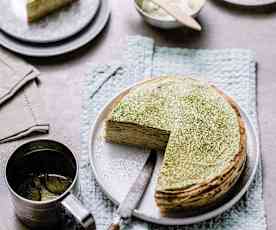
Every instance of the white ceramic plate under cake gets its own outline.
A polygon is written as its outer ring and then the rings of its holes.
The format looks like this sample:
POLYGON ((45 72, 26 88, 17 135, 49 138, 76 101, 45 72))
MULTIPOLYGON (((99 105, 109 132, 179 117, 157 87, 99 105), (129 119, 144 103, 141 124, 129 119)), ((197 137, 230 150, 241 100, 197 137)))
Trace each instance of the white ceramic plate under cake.
POLYGON ((0 16, 0 29, 4 32, 13 37, 22 41, 38 43, 46 43, 59 41, 74 35, 80 31, 89 24, 96 14, 100 4, 100 0, 78 0, 74 2, 69 6, 66 7, 47 16, 36 22, 28 23, 26 19, 27 17, 25 8, 26 0, 0 0, 0 9, 6 9, 1 11, 0 16))
MULTIPOLYGON (((110 101, 102 110, 91 128, 89 139, 89 148, 90 160, 94 174, 98 183, 101 187, 103 191, 114 203, 119 204, 127 193, 142 167, 148 157, 149 151, 145 149, 130 146, 107 143, 103 137, 103 130, 104 122, 111 108, 111 104, 119 95, 110 101)), ((133 214, 137 217, 143 220, 159 224, 168 225, 185 225, 195 223, 209 219, 218 215, 232 207, 244 195, 253 179, 256 172, 259 160, 259 142, 251 122, 243 111, 241 111, 244 120, 247 133, 247 163, 244 172, 234 187, 223 200, 211 207, 202 208, 198 211, 191 213, 184 212, 170 215, 165 217, 160 214, 154 200, 154 192, 157 177, 162 160, 162 154, 158 154, 158 160, 150 183, 139 205, 133 214)))

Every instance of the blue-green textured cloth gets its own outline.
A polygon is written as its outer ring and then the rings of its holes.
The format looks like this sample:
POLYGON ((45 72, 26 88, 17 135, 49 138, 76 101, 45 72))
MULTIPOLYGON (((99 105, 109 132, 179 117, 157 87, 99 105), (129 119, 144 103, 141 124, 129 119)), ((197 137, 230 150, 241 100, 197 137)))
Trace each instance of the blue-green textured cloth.
MULTIPOLYGON (((94 121, 100 110, 108 101, 126 87, 144 79, 167 75, 180 76, 187 75, 206 80, 214 84, 233 97, 245 111, 253 122, 257 130, 256 93, 256 81, 255 56, 250 50, 240 49, 207 50, 197 49, 184 49, 160 47, 156 46, 153 40, 145 37, 134 36, 128 38, 127 48, 124 54, 124 64, 119 63, 107 65, 89 65, 89 70, 87 74, 84 86, 84 94, 83 109, 81 131, 82 149, 80 173, 80 180, 82 189, 82 193, 85 204, 95 216, 98 230, 106 230, 112 219, 116 207, 107 198, 103 193, 97 184, 93 176, 88 157, 88 135, 91 124, 94 121)), ((134 219, 131 225, 127 226, 126 229, 135 230, 158 230, 156 229, 184 230, 265 230, 266 226, 263 195, 262 188, 262 175, 261 164, 259 166, 256 177, 249 190, 243 198, 231 209, 213 219, 196 224, 187 226, 161 226, 134 219)))

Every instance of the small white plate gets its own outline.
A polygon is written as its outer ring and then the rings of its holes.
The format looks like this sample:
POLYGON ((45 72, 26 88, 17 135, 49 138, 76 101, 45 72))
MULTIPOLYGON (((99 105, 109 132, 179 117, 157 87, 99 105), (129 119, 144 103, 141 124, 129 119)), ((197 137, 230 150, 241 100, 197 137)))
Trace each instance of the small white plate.
POLYGON ((241 6, 248 7, 259 7, 266 6, 276 3, 276 0, 220 0, 223 1, 228 2, 228 3, 241 6))
MULTIPOLYGON (((127 193, 142 167, 148 157, 149 151, 145 149, 142 149, 130 146, 107 143, 103 137, 103 126, 108 114, 115 99, 126 91, 123 91, 106 105, 101 112, 91 128, 89 139, 89 148, 90 160, 95 178, 105 194, 116 204, 120 203, 127 193)), ((210 207, 200 210, 200 212, 171 214, 170 216, 161 216, 154 200, 154 195, 156 180, 162 160, 162 154, 158 154, 157 164, 153 173, 152 179, 139 205, 133 214, 137 217, 143 220, 159 224, 168 225, 185 225, 195 223, 209 219, 218 215, 232 207, 244 195, 253 179, 257 169, 259 158, 259 142, 252 125, 245 113, 241 112, 246 125, 247 137, 247 162, 245 170, 237 183, 222 201, 210 207)))
POLYGON ((6 10, 2 10, 0 16, 0 29, 10 36, 25 42, 44 43, 56 42, 70 37, 79 32, 89 24, 96 14, 100 4, 100 0, 78 0, 72 3, 71 5, 49 15, 36 22, 28 23, 26 19, 27 17, 24 2, 27 0, 0 0, 0 8, 6 10))

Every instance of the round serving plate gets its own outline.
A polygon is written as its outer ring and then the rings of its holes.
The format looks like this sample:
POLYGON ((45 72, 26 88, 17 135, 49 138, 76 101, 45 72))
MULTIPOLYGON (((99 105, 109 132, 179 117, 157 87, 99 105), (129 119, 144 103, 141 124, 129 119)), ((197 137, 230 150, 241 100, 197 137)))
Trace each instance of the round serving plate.
MULTIPOLYGON (((111 100, 101 111, 91 128, 89 139, 89 155, 92 168, 95 178, 103 191, 115 204, 119 204, 124 198, 131 186, 134 182, 143 166, 149 154, 149 150, 139 148, 130 146, 108 143, 104 140, 103 133, 104 127, 104 123, 116 99, 125 93, 130 87, 111 100)), ((246 114, 241 110, 242 116, 245 122, 245 126, 247 135, 247 161, 245 169, 235 186, 230 190, 222 200, 211 207, 201 208, 200 211, 171 213, 169 216, 162 216, 154 200, 154 196, 156 181, 163 158, 163 154, 158 154, 158 160, 148 187, 144 194, 139 206, 135 210, 133 215, 143 220, 159 224, 168 225, 185 225, 200 222, 216 216, 227 210, 237 203, 247 190, 255 175, 259 160, 259 141, 256 135, 255 130, 246 114)))
POLYGON ((37 22, 29 23, 27 21, 25 6, 27 0, 0 0, 0 8, 5 10, 1 11, 0 18, 0 29, 9 35, 22 41, 37 43, 47 43, 59 41, 70 37, 79 32, 89 24, 96 14, 100 4, 100 0, 77 0, 70 5, 43 18, 37 22))
POLYGON ((103 29, 107 23, 110 15, 110 8, 108 0, 102 0, 98 11, 93 20, 84 29, 74 36, 62 41, 48 44, 38 44, 22 42, 9 36, 6 34, 0 31, 0 45, 14 52, 22 54, 27 56, 40 57, 48 57, 55 56, 67 53, 75 50, 81 47, 89 42, 95 38, 103 29))
POLYGON ((226 2, 227 2, 231 4, 242 6, 249 7, 258 7, 270 5, 276 3, 276 0, 220 0, 226 2))

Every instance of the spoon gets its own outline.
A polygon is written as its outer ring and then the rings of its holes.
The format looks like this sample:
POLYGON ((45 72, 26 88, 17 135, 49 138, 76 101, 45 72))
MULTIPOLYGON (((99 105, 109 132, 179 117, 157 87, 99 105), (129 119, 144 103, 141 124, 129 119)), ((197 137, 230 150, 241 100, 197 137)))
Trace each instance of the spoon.
POLYGON ((154 3, 160 7, 173 17, 179 22, 184 25, 198 31, 201 31, 202 27, 201 26, 194 18, 190 16, 183 10, 178 6, 176 1, 179 1, 177 0, 150 0, 154 3))

